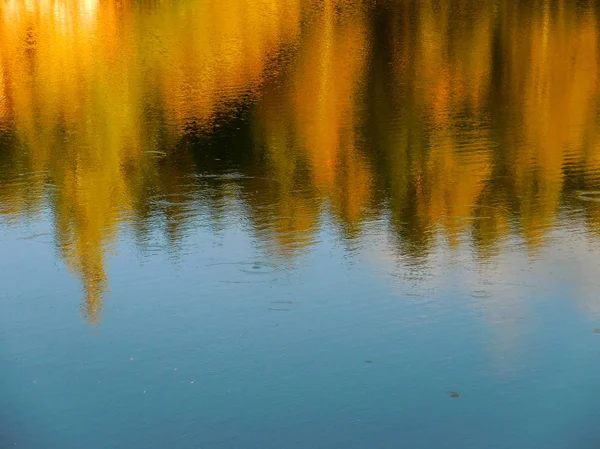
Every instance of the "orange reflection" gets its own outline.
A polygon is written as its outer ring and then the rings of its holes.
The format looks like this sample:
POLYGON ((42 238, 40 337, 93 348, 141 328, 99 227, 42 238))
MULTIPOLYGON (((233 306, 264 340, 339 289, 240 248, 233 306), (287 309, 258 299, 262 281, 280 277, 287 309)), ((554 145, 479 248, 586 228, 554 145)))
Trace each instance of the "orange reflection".
POLYGON ((320 215, 318 204, 325 204, 348 232, 356 233, 365 214, 372 190, 372 173, 365 158, 360 151, 360 140, 356 129, 362 118, 360 108, 360 93, 365 80, 369 53, 369 34, 364 7, 361 3, 327 1, 314 10, 314 17, 303 33, 302 45, 296 60, 281 86, 264 93, 257 123, 262 135, 262 143, 267 151, 270 171, 275 174, 280 192, 277 202, 279 206, 276 214, 291 217, 282 221, 275 218, 275 235, 284 238, 279 243, 284 248, 288 245, 290 236, 304 236, 307 231, 316 231, 320 215), (300 190, 291 181, 300 174, 309 177, 303 180, 302 190, 311 192, 312 200, 308 205, 300 190), (278 225, 287 228, 277 230, 278 225))
POLYGON ((0 3, 0 45, 0 205, 5 220, 34 215, 49 205, 56 226, 56 241, 66 262, 83 282, 89 319, 96 322, 108 281, 104 259, 121 226, 131 227, 139 237, 153 226, 166 228, 170 244, 175 246, 194 217, 202 212, 225 223, 229 203, 242 200, 260 243, 289 260, 312 245, 323 223, 331 217, 342 241, 359 241, 367 222, 375 217, 388 219, 401 256, 427 257, 443 238, 452 248, 469 238, 481 260, 495 255, 507 236, 520 235, 534 252, 567 208, 578 212, 595 232, 600 232, 600 208, 595 196, 600 176, 598 109, 598 19, 594 7, 542 0, 531 5, 474 1, 369 2, 360 0, 160 1, 151 3, 50 0, 42 1, 11 0, 0 3), (245 131, 244 149, 238 140, 207 157, 212 132, 231 138, 245 131), (212 199, 198 200, 207 184, 200 184, 198 175, 230 176, 233 169, 240 178, 210 185, 212 199), (227 169, 213 161, 229 150, 227 169), (189 142, 200 135, 205 139, 201 151, 189 142))
POLYGON ((270 57, 298 33, 299 5, 298 0, 270 1, 237 0, 230 2, 159 2, 151 8, 127 3, 87 1, 42 1, 12 0, 0 4, 1 80, 2 125, 13 130, 18 143, 11 150, 15 175, 22 171, 45 175, 28 177, 25 182, 9 183, 10 188, 2 192, 3 211, 11 215, 29 212, 31 203, 43 202, 49 181, 55 188, 50 195, 57 233, 56 238, 65 260, 84 282, 86 295, 86 312, 92 322, 96 320, 107 281, 104 266, 106 248, 115 238, 120 217, 136 205, 146 178, 152 178, 160 155, 169 150, 178 129, 185 129, 190 122, 205 126, 222 106, 256 90, 270 57))

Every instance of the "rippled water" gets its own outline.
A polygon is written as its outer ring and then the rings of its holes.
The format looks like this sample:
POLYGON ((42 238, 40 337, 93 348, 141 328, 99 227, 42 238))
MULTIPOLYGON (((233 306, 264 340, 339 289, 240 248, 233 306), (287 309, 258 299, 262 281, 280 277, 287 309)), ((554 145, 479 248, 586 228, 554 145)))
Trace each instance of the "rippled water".
POLYGON ((152 0, 0 0, 0 448, 231 448, 592 449, 600 447, 600 118, 600 11, 592 1, 382 0, 152 0))

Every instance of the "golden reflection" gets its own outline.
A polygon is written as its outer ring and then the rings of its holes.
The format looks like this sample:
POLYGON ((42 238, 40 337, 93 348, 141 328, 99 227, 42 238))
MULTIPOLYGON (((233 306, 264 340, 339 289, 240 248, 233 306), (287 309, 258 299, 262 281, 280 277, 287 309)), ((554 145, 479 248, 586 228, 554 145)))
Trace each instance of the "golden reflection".
POLYGON ((0 3, 0 210, 7 223, 51 208, 58 246, 65 261, 83 282, 86 299, 83 311, 96 322, 108 284, 104 260, 121 227, 132 228, 141 244, 153 227, 162 227, 175 247, 194 217, 205 212, 217 223, 227 212, 227 205, 242 198, 257 239, 274 253, 290 259, 313 244, 323 223, 330 217, 344 242, 359 241, 367 220, 384 217, 403 257, 426 258, 443 238, 452 249, 468 238, 480 260, 492 258, 511 234, 521 236, 530 252, 538 250, 547 234, 569 212, 596 234, 600 232, 600 208, 594 200, 600 179, 600 129, 598 125, 598 18, 592 2, 513 2, 429 0, 410 2, 347 0, 269 0, 119 2, 6 0, 0 3))
MULTIPOLYGON (((544 2, 543 8, 531 11, 529 21, 524 23, 521 16, 514 13, 503 19, 512 22, 510 28, 501 38, 506 41, 505 89, 513 114, 511 118, 519 135, 507 135, 506 160, 512 159, 508 169, 516 191, 531 193, 518 198, 519 218, 522 231, 530 244, 539 242, 544 230, 553 223, 559 210, 565 182, 565 167, 576 167, 583 163, 586 153, 598 154, 593 150, 596 143, 598 82, 597 19, 592 9, 583 13, 561 3, 551 10, 549 2, 544 2), (518 47, 509 44, 518 38, 523 43, 518 47), (528 69, 524 74, 523 64, 528 69)), ((586 169, 596 173, 600 167, 587 165, 586 169)))
POLYGON ((169 151, 177 130, 184 130, 190 124, 206 126, 224 105, 256 90, 267 63, 286 42, 297 34, 299 23, 299 4, 297 0, 258 1, 238 0, 229 2, 207 1, 156 2, 153 8, 126 2, 10 0, 0 3, 0 39, 2 127, 13 131, 17 143, 7 151, 11 163, 2 180, 2 211, 9 216, 28 213, 31 203, 40 202, 48 195, 52 206, 58 245, 68 265, 82 278, 86 295, 85 310, 91 321, 96 320, 107 281, 104 265, 106 248, 115 238, 119 219, 139 204, 149 180, 156 180, 160 156, 169 151), (43 175, 16 181, 23 172, 43 175))
POLYGON ((482 255, 489 254, 491 247, 509 233, 513 222, 532 250, 542 243, 546 232, 556 221, 562 204, 573 198, 574 184, 592 186, 600 168, 596 164, 598 56, 597 41, 597 18, 594 9, 561 2, 557 6, 545 0, 529 5, 482 2, 426 2, 410 8, 404 4, 388 6, 394 21, 390 32, 394 73, 391 91, 396 107, 373 112, 390 125, 383 131, 395 138, 379 137, 386 144, 389 176, 391 181, 392 211, 401 225, 409 228, 422 251, 426 230, 442 226, 451 244, 471 228, 482 255), (565 173, 571 174, 571 185, 566 184, 565 173))
POLYGON ((311 203, 328 206, 347 231, 355 233, 360 227, 372 190, 372 173, 365 158, 359 150, 360 143, 356 128, 360 122, 359 95, 366 76, 369 36, 366 18, 359 5, 348 5, 328 0, 314 10, 315 16, 303 32, 301 48, 294 63, 277 88, 265 90, 257 116, 256 125, 259 144, 266 151, 270 174, 277 180, 276 212, 274 216, 275 238, 284 251, 292 244, 296 246, 309 243, 305 238, 307 231, 316 231, 320 216, 319 207, 311 203), (298 175, 302 176, 302 190, 292 182, 298 175), (307 204, 304 194, 308 189, 312 198, 307 204))

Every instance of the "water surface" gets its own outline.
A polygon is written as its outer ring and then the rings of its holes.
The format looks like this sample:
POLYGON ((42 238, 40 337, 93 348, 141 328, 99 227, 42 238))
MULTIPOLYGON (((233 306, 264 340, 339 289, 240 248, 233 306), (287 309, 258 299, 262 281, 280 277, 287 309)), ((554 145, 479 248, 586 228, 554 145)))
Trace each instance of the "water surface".
POLYGON ((266 0, 42 1, 0 0, 0 448, 242 448, 583 449, 600 447, 600 392, 600 62, 598 9, 592 1, 266 0))

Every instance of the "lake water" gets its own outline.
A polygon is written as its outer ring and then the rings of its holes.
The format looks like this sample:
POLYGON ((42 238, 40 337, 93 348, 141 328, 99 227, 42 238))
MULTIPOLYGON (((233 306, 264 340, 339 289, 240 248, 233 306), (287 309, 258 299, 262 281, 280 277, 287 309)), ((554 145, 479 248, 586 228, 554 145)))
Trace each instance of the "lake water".
POLYGON ((593 1, 381 0, 1 0, 0 5, 0 448, 64 449, 282 449, 598 449, 600 439, 600 10, 593 1))

